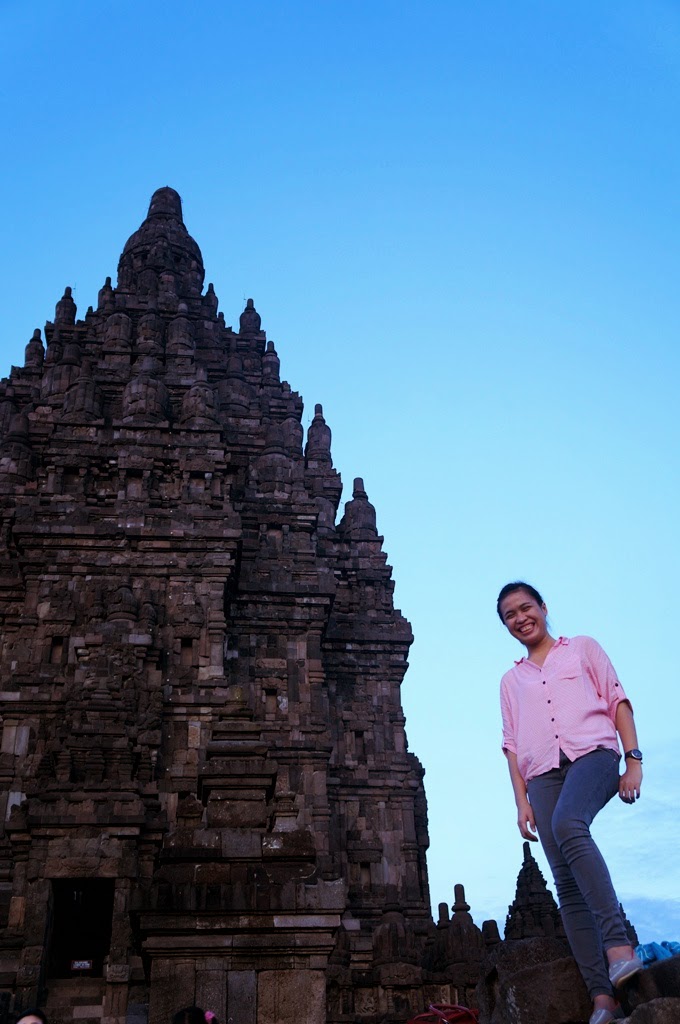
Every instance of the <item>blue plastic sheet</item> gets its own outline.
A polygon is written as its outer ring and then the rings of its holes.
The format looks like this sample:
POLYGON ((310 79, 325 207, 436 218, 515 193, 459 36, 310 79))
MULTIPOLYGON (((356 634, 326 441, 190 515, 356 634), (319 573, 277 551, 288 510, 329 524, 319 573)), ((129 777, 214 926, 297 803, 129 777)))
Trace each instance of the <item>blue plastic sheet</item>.
POLYGON ((667 940, 660 943, 654 942, 638 945, 635 950, 638 957, 642 960, 643 964, 649 964, 669 958, 680 953, 680 942, 667 940))

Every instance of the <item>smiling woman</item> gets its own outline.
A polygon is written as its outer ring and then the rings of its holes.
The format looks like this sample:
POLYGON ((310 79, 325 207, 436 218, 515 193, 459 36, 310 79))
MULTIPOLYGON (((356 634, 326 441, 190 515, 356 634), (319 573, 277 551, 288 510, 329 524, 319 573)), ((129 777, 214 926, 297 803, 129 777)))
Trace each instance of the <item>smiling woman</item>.
POLYGON ((502 588, 497 601, 497 612, 508 631, 526 647, 527 653, 501 680, 503 749, 507 759, 518 812, 518 828, 525 839, 535 840, 537 831, 554 876, 565 931, 594 1005, 589 1024, 605 1024, 617 1018, 616 987, 642 966, 632 949, 608 869, 589 831, 594 817, 617 791, 624 802, 633 803, 640 795, 642 769, 631 705, 605 652, 591 637, 553 638, 548 629, 546 603, 534 587, 519 580, 502 588), (627 768, 619 779, 620 756, 617 732, 623 743, 627 768), (603 949, 609 965, 608 973, 604 968, 603 949))
POLYGON ((502 622, 506 625, 510 633, 515 636, 523 642, 526 635, 533 632, 537 627, 540 641, 547 636, 547 611, 543 599, 538 591, 528 583, 509 583, 501 590, 497 602, 497 610, 502 622), (500 610, 503 603, 503 611, 500 610))

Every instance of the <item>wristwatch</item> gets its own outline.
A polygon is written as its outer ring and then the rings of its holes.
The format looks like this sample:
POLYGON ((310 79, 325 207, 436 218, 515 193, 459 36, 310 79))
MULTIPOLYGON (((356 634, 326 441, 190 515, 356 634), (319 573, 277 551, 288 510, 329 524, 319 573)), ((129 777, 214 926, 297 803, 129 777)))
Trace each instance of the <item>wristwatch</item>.
POLYGON ((638 748, 634 748, 624 753, 624 758, 626 759, 630 758, 637 761, 642 762, 643 758, 642 752, 638 748))

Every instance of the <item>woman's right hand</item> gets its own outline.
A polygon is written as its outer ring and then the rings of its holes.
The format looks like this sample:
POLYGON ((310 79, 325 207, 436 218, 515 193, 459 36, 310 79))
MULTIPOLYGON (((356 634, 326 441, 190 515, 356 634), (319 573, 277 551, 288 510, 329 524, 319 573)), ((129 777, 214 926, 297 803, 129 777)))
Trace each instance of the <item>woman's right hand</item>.
POLYGON ((517 822, 519 830, 523 838, 534 842, 539 839, 535 833, 537 832, 533 811, 527 799, 518 804, 518 817, 517 822))

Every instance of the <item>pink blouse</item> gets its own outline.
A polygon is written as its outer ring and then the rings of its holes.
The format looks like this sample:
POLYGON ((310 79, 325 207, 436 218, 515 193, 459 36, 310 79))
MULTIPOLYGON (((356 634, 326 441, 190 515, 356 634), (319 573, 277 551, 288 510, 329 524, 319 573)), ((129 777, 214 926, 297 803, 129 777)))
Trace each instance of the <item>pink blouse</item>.
POLYGON ((618 703, 628 700, 606 653, 594 639, 584 636, 569 638, 559 637, 541 667, 523 658, 501 678, 501 707, 503 727, 503 749, 516 753, 520 772, 525 781, 559 766, 560 748, 571 761, 601 746, 619 751, 618 735, 614 724, 618 703))

